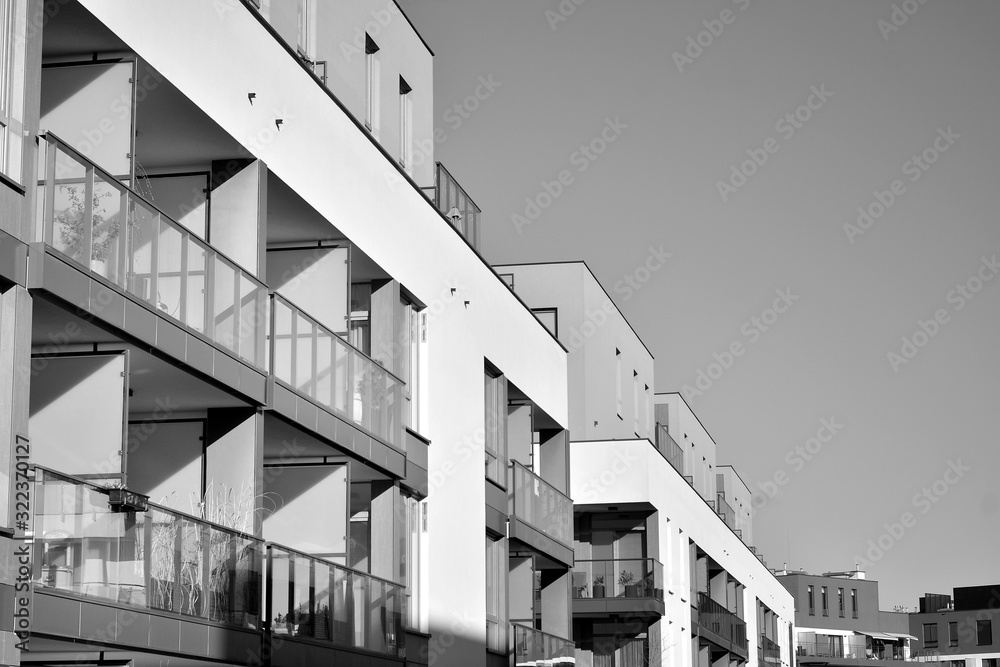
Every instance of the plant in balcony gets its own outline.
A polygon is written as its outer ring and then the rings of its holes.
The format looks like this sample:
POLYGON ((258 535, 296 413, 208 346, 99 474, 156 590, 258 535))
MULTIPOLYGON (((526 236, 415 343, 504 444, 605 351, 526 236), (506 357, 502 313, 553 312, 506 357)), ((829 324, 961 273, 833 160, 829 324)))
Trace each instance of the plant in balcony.
POLYGON ((630 571, 626 570, 622 570, 619 575, 618 580, 619 585, 624 589, 625 597, 639 597, 639 585, 635 583, 635 575, 630 571))
MULTIPOLYGON (((86 237, 87 218, 86 213, 87 204, 85 196, 80 192, 81 186, 59 186, 68 201, 68 206, 53 213, 53 230, 58 229, 62 247, 66 253, 83 261, 85 256, 83 245, 86 237)), ((117 240, 120 234, 120 217, 117 213, 106 217, 101 203, 103 199, 113 198, 115 190, 92 193, 92 239, 90 253, 90 268, 102 274, 106 272, 106 263, 117 244, 117 240)))
POLYGON ((596 576, 593 582, 593 598, 602 598, 606 597, 606 590, 603 576, 596 576))

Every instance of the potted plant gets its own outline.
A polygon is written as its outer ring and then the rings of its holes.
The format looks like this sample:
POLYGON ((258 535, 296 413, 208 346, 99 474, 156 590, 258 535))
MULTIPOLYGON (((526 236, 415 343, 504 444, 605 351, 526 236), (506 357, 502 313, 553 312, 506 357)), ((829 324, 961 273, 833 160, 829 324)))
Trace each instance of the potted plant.
POLYGON ((593 587, 593 598, 602 598, 606 597, 606 591, 604 583, 604 576, 598 576, 594 578, 593 587))
POLYGON ((619 585, 624 588, 625 597, 639 597, 639 585, 634 583, 635 577, 631 571, 626 570, 622 570, 619 575, 618 580, 619 585))
MULTIPOLYGON (((65 252, 83 262, 87 262, 86 249, 82 247, 86 237, 86 199, 77 186, 62 186, 68 200, 68 207, 54 213, 54 229, 58 229, 65 252)), ((95 192, 92 196, 91 208, 92 212, 92 234, 89 263, 91 269, 103 275, 107 272, 106 264, 116 246, 120 231, 120 217, 118 213, 106 217, 100 200, 112 197, 114 193, 109 190, 103 192, 95 192)))

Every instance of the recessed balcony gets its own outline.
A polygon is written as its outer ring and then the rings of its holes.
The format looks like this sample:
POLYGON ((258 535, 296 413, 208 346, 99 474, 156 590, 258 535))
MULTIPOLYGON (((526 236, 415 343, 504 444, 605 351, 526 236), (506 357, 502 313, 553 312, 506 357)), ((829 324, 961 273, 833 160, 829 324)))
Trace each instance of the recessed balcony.
POLYGON ((517 667, 552 666, 571 665, 575 664, 575 644, 572 640, 560 637, 523 625, 512 623, 511 628, 513 644, 514 663, 517 667))
POLYGON ((39 187, 38 223, 47 247, 65 260, 108 281, 160 315, 172 319, 259 368, 264 368, 264 330, 267 289, 259 280, 157 208, 152 203, 51 133, 40 136, 43 155, 39 164, 39 187))
POLYGON ((510 488, 510 537, 565 565, 570 565, 573 561, 573 505, 569 497, 516 461, 511 466, 513 483, 510 488))
POLYGON ((699 631, 699 636, 723 650, 731 652, 745 660, 748 658, 748 645, 745 622, 724 606, 711 598, 707 593, 698 592, 697 607, 692 609, 693 622, 699 631))
POLYGON ((574 614, 602 615, 622 613, 645 617, 661 617, 664 612, 663 568, 661 563, 653 558, 640 559, 576 560, 573 570, 573 582, 574 614))

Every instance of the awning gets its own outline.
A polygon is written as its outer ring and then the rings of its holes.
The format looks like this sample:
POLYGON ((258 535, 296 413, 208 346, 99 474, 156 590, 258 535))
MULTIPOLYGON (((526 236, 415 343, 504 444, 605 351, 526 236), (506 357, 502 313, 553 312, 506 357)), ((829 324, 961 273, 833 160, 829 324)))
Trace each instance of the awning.
POLYGON ((891 633, 886 633, 898 639, 906 639, 915 640, 918 638, 908 634, 898 633, 893 633, 889 632, 891 633))
POLYGON ((856 631, 857 634, 864 635, 874 639, 877 639, 885 641, 897 641, 899 638, 893 635, 885 633, 874 631, 856 631))

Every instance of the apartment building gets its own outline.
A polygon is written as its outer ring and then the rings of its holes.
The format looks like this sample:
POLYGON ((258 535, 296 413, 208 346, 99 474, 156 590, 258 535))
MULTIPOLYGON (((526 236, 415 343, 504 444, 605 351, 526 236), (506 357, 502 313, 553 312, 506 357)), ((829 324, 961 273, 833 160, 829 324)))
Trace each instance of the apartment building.
POLYGON ((917 659, 930 662, 937 661, 949 667, 996 667, 1000 661, 1000 639, 997 635, 1000 631, 1000 584, 953 588, 953 594, 927 594, 919 599, 918 612, 909 614, 909 633, 915 637, 913 641, 913 652, 917 659))
POLYGON ((201 664, 502 665, 566 651, 571 628, 572 520, 566 350, 478 255, 478 208, 433 156, 433 54, 396 4, 366 0, 329 3, 312 0, 1 0, 0 126, 0 439, 9 463, 1 477, 3 553, 25 555, 5 567, 0 589, 0 664, 197 665, 201 664))
POLYGON ((797 665, 856 665, 915 659, 914 637, 910 631, 910 620, 905 612, 880 611, 879 606, 878 581, 866 579, 864 571, 832 572, 817 575, 784 569, 776 573, 779 581, 794 596, 796 612, 795 623, 797 633, 795 645, 797 665))
POLYGON ((716 443, 679 393, 656 393, 653 380, 654 358, 584 262, 495 266, 497 271, 569 350, 569 422, 572 435, 571 486, 574 504, 573 631, 577 666, 630 667, 641 665, 792 665, 793 598, 777 581, 750 545, 750 493, 732 468, 716 466, 716 443))

